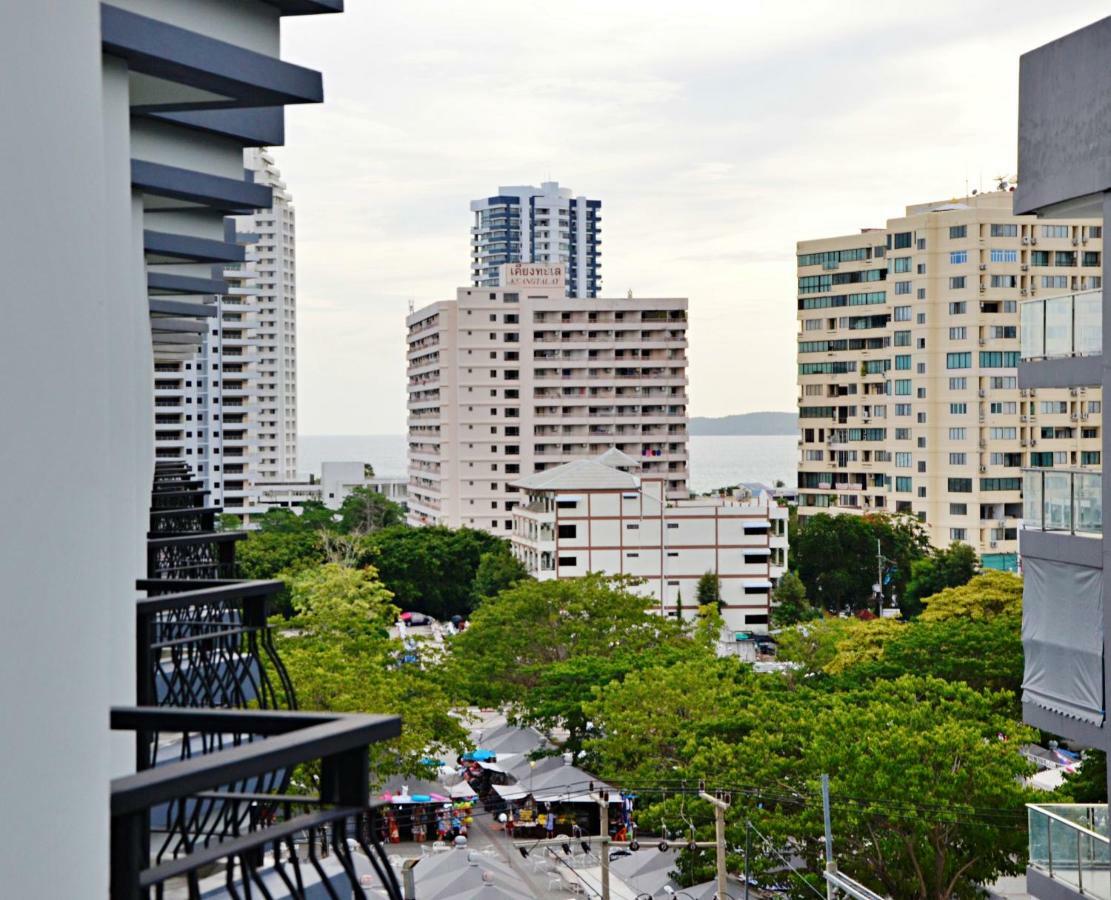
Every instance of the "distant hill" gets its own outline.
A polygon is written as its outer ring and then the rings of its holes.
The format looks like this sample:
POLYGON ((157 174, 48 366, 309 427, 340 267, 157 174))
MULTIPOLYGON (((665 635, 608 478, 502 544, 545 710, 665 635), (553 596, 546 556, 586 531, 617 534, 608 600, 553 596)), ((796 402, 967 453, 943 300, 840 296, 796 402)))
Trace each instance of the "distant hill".
POLYGON ((715 418, 705 417, 692 417, 689 426, 689 434, 693 436, 704 435, 781 435, 796 434, 798 430, 798 415, 793 412, 757 412, 715 418))

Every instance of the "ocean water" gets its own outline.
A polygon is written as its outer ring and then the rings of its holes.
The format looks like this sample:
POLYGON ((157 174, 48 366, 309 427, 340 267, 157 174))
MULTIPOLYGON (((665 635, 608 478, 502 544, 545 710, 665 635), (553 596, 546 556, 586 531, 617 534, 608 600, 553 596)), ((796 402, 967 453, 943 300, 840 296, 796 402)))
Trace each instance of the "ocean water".
MULTIPOLYGON (((797 434, 760 436, 693 436, 689 438, 690 466, 690 488, 697 493, 743 482, 760 482, 772 484, 779 479, 792 488, 796 486, 797 434)), ((300 435, 299 440, 299 470, 304 474, 320 474, 321 463, 325 461, 353 461, 370 462, 380 477, 404 477, 406 473, 406 437, 402 435, 300 435)))

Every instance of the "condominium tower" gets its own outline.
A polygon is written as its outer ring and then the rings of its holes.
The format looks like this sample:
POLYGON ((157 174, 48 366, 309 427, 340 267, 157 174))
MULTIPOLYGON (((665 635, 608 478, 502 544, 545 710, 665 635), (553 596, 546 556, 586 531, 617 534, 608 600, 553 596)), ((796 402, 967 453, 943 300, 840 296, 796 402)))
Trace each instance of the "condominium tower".
POLYGON ((500 288, 459 288, 456 299, 437 302, 408 315, 409 501, 410 523, 476 527, 507 536, 520 495, 508 482, 577 458, 596 456, 612 446, 639 460, 644 476, 665 479, 668 497, 687 497, 686 299, 569 299, 564 294, 564 266, 503 265, 500 288))
POLYGON ((572 196, 571 189, 559 187, 558 182, 545 182, 538 186, 501 186, 497 195, 471 201, 471 208, 474 218, 471 237, 472 259, 472 287, 494 287, 499 285, 500 266, 512 262, 562 263, 566 264, 566 295, 577 298, 596 297, 601 287, 600 212, 601 201, 572 196))
POLYGON ((944 202, 912 206, 881 228, 798 244, 798 363, 800 430, 799 513, 911 513, 923 521, 935 546, 958 540, 973 545, 987 567, 1013 569, 1017 561, 1017 533, 1022 513, 1022 467, 1028 465, 1100 467, 1100 392, 1096 389, 1018 389, 1019 303, 1025 298, 1101 287, 1102 231, 1091 219, 1039 219, 1012 213, 1013 192, 1001 190, 944 202))
POLYGON ((252 181, 272 189, 273 207, 235 218, 237 231, 248 235, 246 260, 253 270, 251 280, 257 312, 253 341, 256 350, 257 460, 256 473, 258 480, 291 480, 297 477, 296 296, 295 217, 292 201, 271 154, 264 149, 248 148, 244 155, 244 165, 252 181))

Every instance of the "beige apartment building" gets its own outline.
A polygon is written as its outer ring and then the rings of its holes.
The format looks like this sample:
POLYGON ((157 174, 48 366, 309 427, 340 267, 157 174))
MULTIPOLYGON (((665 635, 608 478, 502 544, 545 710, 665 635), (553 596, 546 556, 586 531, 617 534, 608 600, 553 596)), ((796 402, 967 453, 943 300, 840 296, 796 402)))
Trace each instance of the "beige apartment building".
POLYGON ((596 456, 613 446, 639 461, 643 475, 664 480, 668 497, 687 498, 687 299, 569 298, 565 295, 565 266, 522 263, 503 266, 500 287, 460 288, 455 299, 437 302, 408 315, 408 417, 409 522, 473 527, 508 536, 513 530, 513 511, 522 496, 510 482, 569 461, 596 456))
POLYGON ((1022 468, 1100 469, 1101 395, 1096 388, 1019 390, 1017 380, 1021 301, 1101 288, 1102 230, 1094 219, 1046 219, 1014 215, 1009 189, 948 201, 907 207, 905 215, 853 235, 798 242, 799 513, 911 513, 924 522, 936 547, 962 540, 977 549, 986 567, 1012 569, 1017 565, 1018 531, 1022 516, 1022 468))

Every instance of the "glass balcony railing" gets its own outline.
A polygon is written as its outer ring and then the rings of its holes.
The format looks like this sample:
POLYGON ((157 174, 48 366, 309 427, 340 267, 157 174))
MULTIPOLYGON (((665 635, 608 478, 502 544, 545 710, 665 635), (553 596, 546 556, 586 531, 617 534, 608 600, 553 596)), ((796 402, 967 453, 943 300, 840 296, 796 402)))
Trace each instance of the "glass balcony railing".
POLYGON ((1108 836, 1108 809, 1107 805, 1053 804, 1040 805, 1028 804, 1029 835, 1029 866, 1074 889, 1082 896, 1111 900, 1111 848, 1108 836))
POLYGON ((1023 476, 1024 527, 1036 530, 1097 535, 1102 533, 1102 518, 1101 473, 1097 472, 1045 469, 1024 469, 1023 476))
POLYGON ((1021 357, 1025 360, 1097 355, 1102 352, 1102 290, 1095 290, 1075 294, 1022 302, 1020 309, 1021 357))

